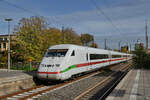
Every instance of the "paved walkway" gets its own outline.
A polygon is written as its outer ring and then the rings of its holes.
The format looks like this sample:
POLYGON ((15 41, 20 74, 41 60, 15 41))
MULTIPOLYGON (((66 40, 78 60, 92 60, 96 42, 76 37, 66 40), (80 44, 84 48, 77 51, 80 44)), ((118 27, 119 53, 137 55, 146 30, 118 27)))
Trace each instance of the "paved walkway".
POLYGON ((6 72, 8 71, 4 69, 0 69, 0 84, 4 83, 5 82, 15 81, 21 79, 26 78, 30 78, 36 75, 36 72, 25 72, 17 70, 11 70, 10 72, 6 72))
POLYGON ((9 77, 19 76, 25 74, 23 72, 19 71, 13 71, 9 72, 2 70, 0 70, 0 78, 9 77))
POLYGON ((10 72, 7 72, 7 69, 0 69, 0 78, 11 77, 13 77, 23 75, 30 75, 31 76, 36 75, 36 72, 25 72, 21 70, 10 70, 10 72))
POLYGON ((131 70, 124 78, 117 86, 107 98, 106 100, 150 100, 150 70, 131 70))
POLYGON ((28 72, 28 73, 21 71, 16 71, 12 70, 9 72, 7 72, 7 70, 0 69, 0 96, 15 92, 19 91, 20 90, 30 88, 34 86, 35 86, 35 84, 33 80, 33 78, 34 72, 28 72))

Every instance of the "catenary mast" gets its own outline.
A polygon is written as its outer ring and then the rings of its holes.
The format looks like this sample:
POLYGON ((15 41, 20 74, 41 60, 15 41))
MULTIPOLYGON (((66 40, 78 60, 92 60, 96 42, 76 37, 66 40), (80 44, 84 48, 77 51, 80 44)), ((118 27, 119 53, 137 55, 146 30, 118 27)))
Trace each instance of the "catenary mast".
POLYGON ((146 25, 145 30, 146 42, 146 50, 148 50, 148 39, 147 26, 147 19, 146 21, 146 25))

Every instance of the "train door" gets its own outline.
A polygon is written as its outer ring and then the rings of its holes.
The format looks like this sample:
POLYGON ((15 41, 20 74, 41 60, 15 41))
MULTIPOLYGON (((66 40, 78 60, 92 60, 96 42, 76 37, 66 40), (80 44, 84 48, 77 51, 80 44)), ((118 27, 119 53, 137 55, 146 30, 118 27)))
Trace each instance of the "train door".
POLYGON ((90 56, 91 54, 87 48, 87 52, 86 56, 87 54, 87 59, 88 65, 87 70, 91 70, 93 67, 92 66, 92 62, 90 56))
POLYGON ((88 63, 87 70, 90 70, 90 66, 91 68, 90 63, 89 53, 87 51, 86 56, 86 62, 88 63))
MULTIPOLYGON (((79 53, 78 49, 74 48, 75 49, 71 49, 71 52, 67 59, 68 59, 67 62, 68 65, 70 66, 74 65, 79 64, 78 61, 77 56, 78 58, 78 53, 79 53)), ((68 76, 71 75, 75 74, 79 71, 75 71, 78 69, 75 68, 70 70, 69 70, 67 74, 64 74, 68 76)))

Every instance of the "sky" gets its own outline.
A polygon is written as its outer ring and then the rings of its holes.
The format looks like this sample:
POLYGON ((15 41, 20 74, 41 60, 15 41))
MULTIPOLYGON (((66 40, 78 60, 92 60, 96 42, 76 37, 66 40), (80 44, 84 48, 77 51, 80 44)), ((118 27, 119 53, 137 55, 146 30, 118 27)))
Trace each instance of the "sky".
POLYGON ((13 31, 14 25, 18 24, 20 19, 24 17, 28 18, 32 16, 44 16, 47 20, 50 26, 55 27, 61 29, 62 26, 67 27, 73 28, 78 34, 87 33, 94 35, 95 41, 98 44, 99 48, 104 48, 104 40, 107 39, 107 47, 114 49, 118 49, 118 45, 119 41, 121 41, 121 45, 131 44, 132 49, 133 48, 135 43, 136 43, 137 39, 141 39, 141 42, 145 42, 145 20, 147 20, 148 24, 148 34, 150 37, 150 4, 150 0, 0 0, 0 34, 7 34, 7 22, 3 20, 6 18, 12 18, 13 20, 11 23, 11 34, 13 31))

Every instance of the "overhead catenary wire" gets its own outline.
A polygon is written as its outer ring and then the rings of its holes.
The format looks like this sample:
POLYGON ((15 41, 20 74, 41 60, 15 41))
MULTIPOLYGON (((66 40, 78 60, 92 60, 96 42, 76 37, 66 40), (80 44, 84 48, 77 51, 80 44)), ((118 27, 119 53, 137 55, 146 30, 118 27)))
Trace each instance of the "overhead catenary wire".
MULTIPOLYGON (((3 2, 9 5, 10 6, 14 7, 21 10, 29 13, 35 16, 39 16, 42 17, 42 15, 40 15, 40 14, 36 12, 25 8, 20 6, 13 3, 11 3, 5 0, 0 0, 0 2, 3 2)), ((51 19, 47 17, 43 17, 46 18, 48 21, 49 19, 50 24, 52 20, 55 22, 56 22, 56 26, 58 27, 57 23, 58 21, 59 20, 55 21, 57 20, 53 17, 55 16, 52 16, 51 19)), ((1 16, 0 15, 0 17, 1 17, 1 16)), ((5 16, 5 18, 6 18, 6 17, 5 16)))
POLYGON ((30 10, 24 8, 15 4, 9 2, 5 0, 0 0, 0 2, 5 2, 5 3, 18 9, 20 9, 26 12, 33 14, 34 15, 39 16, 41 15, 37 13, 30 10))
MULTIPOLYGON (((91 3, 96 7, 97 11, 99 11, 106 19, 114 28, 120 35, 122 33, 118 27, 114 24, 110 17, 106 15, 104 11, 102 10, 100 6, 98 6, 96 2, 94 0, 90 0, 91 3)), ((101 16, 98 12, 97 14, 101 16)))

